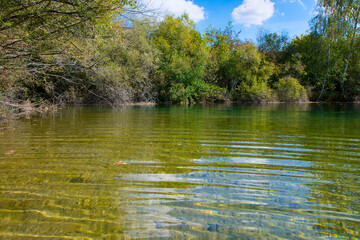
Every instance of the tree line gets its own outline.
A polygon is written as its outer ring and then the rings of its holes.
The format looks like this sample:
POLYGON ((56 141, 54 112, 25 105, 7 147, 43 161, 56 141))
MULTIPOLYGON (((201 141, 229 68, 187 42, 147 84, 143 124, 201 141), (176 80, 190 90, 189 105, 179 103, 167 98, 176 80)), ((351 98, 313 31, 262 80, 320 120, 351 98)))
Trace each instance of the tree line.
POLYGON ((185 14, 180 17, 167 15, 160 22, 142 13, 135 0, 0 0, 0 101, 20 102, 24 101, 63 104, 105 104, 112 105, 139 102, 172 102, 241 101, 262 102, 281 101, 285 102, 312 101, 358 101, 360 96, 360 37, 359 24, 360 0, 332 1, 319 0, 317 14, 310 22, 310 28, 307 34, 290 39, 287 33, 268 32, 264 30, 258 32, 257 43, 241 40, 241 33, 234 31, 231 23, 224 29, 216 29, 210 26, 203 34, 196 30, 195 23, 185 14))

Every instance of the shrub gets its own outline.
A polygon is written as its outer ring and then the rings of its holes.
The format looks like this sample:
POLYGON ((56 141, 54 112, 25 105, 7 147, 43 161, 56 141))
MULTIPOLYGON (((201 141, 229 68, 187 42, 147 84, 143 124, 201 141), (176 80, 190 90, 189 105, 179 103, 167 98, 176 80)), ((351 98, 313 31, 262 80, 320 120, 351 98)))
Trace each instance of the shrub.
POLYGON ((273 101, 277 98, 274 95, 273 91, 267 85, 265 81, 262 81, 258 82, 254 79, 251 84, 246 84, 248 83, 243 82, 237 87, 235 95, 235 98, 243 101, 260 102, 266 102, 273 101))
POLYGON ((278 98, 280 101, 289 102, 303 102, 308 100, 307 94, 305 88, 299 83, 297 79, 290 77, 284 77, 286 78, 281 78, 278 83, 275 84, 275 87, 278 98))
POLYGON ((211 85, 199 80, 198 80, 191 84, 186 86, 182 83, 172 84, 170 88, 170 100, 173 102, 193 102, 214 101, 226 101, 226 90, 222 88, 215 85, 211 85))

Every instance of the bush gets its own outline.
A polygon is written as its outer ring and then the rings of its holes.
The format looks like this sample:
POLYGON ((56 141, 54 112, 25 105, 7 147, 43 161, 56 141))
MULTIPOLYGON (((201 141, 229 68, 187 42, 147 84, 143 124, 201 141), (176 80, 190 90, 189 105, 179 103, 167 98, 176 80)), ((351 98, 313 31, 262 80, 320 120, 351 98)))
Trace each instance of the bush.
POLYGON ((284 77, 286 78, 281 78, 278 83, 275 84, 275 88, 278 98, 280 101, 289 102, 303 102, 308 100, 307 94, 305 88, 299 83, 297 79, 290 77, 284 77))
POLYGON ((226 90, 222 88, 215 85, 211 85, 201 81, 197 79, 193 84, 186 86, 182 83, 172 84, 170 88, 170 100, 173 102, 193 102, 214 101, 226 101, 226 90))
POLYGON ((247 84, 243 82, 238 86, 236 90, 235 97, 236 99, 244 101, 259 102, 268 102, 273 101, 277 98, 274 95, 273 91, 268 87, 265 81, 261 82, 257 82, 255 79, 253 82, 252 80, 252 84, 247 84))

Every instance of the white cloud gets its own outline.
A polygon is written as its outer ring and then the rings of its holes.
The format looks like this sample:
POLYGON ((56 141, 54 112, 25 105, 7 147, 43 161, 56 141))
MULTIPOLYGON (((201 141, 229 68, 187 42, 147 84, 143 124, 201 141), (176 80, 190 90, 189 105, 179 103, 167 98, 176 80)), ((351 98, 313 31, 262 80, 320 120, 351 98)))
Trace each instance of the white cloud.
POLYGON ((145 9, 158 12, 161 15, 168 14, 172 14, 176 16, 180 16, 184 13, 186 13, 190 16, 188 17, 195 22, 198 22, 205 19, 205 11, 204 7, 201 7, 195 4, 193 1, 189 0, 139 0, 139 2, 145 6, 145 9))
POLYGON ((233 10, 232 15, 232 19, 233 17, 234 24, 244 24, 245 26, 256 25, 262 25, 263 21, 267 20, 273 16, 275 11, 274 4, 271 0, 244 0, 242 4, 233 10))

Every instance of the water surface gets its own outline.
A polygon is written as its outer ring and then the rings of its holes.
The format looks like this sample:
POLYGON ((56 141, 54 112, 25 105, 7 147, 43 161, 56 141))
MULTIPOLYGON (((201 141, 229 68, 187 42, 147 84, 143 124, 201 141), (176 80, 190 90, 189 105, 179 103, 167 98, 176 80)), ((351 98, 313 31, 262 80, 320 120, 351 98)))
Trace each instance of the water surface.
POLYGON ((212 105, 131 107, 118 110, 101 107, 67 107, 51 115, 24 118, 3 126, 0 133, 0 239, 134 239, 138 238, 193 239, 360 239, 360 106, 355 104, 343 105, 328 105, 306 104, 300 105, 273 104, 267 105, 212 105), (127 164, 114 164, 121 161, 127 164))

